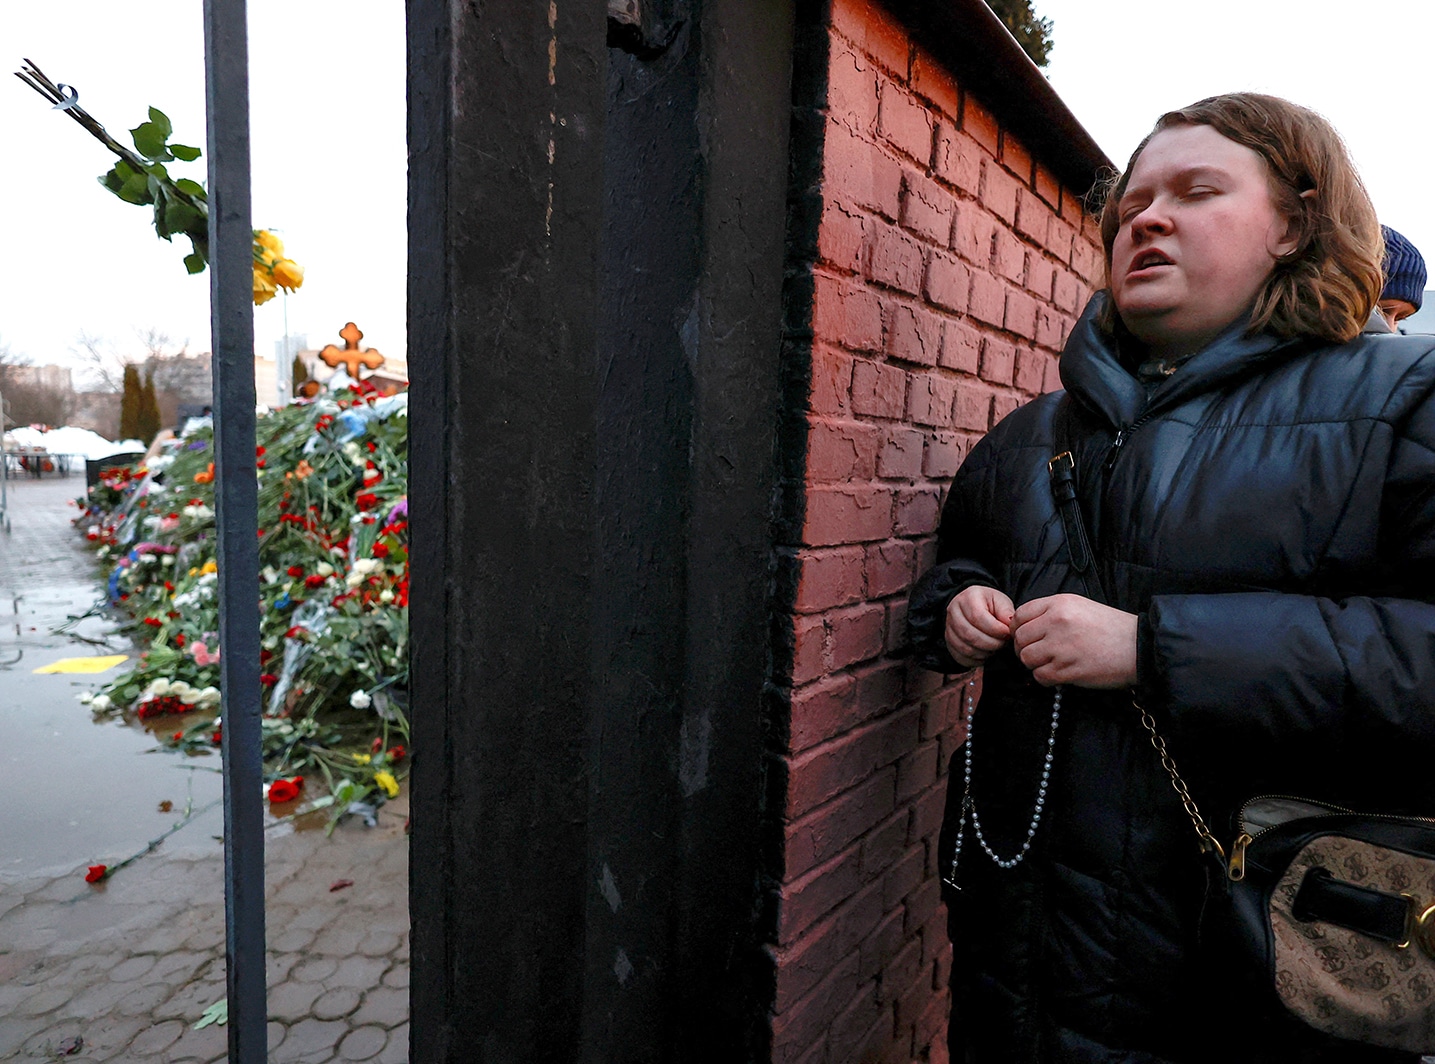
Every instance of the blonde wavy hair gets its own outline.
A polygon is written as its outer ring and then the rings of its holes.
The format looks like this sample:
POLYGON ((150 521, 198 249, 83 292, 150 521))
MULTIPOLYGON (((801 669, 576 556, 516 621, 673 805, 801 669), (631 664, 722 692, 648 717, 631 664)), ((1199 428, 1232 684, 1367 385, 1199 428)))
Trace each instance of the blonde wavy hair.
MULTIPOLYGON (((1251 332, 1268 331, 1281 337, 1310 337, 1343 344, 1360 334, 1378 301, 1382 287, 1383 238, 1372 203, 1338 133, 1323 116, 1278 97, 1251 93, 1235 93, 1211 97, 1161 116, 1133 154, 1127 168, 1108 183, 1100 220, 1108 277, 1114 240, 1120 227, 1118 206, 1134 165, 1153 136, 1167 129, 1188 125, 1207 125, 1223 136, 1256 152, 1267 164, 1274 207, 1297 226, 1298 245, 1278 262, 1256 301, 1250 323, 1251 332)), ((1116 324, 1111 301, 1100 324, 1110 332, 1116 324)))

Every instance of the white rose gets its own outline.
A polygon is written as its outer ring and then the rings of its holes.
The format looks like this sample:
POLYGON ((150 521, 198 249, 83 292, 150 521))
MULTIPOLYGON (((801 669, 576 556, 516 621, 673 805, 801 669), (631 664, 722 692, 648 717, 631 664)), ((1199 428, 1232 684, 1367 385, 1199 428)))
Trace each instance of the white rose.
POLYGON ((321 562, 316 568, 316 573, 321 576, 328 577, 332 575, 335 571, 333 566, 327 562, 321 562))
POLYGON ((361 689, 353 692, 350 697, 349 702, 352 708, 361 709, 365 709, 370 708, 372 701, 371 696, 365 691, 361 689))
POLYGON ((160 560, 162 565, 169 566, 173 565, 174 561, 173 556, 167 554, 162 556, 160 560))
POLYGON ((199 708, 209 708, 220 704, 221 696, 219 689, 210 685, 198 692, 195 703, 199 708))
POLYGON ((92 709, 100 711, 107 711, 111 708, 113 703, 109 696, 101 694, 94 697, 90 704, 92 709))
POLYGON ((380 602, 384 604, 388 604, 392 602, 394 598, 394 592, 390 589, 385 589, 380 593, 379 598, 380 602))

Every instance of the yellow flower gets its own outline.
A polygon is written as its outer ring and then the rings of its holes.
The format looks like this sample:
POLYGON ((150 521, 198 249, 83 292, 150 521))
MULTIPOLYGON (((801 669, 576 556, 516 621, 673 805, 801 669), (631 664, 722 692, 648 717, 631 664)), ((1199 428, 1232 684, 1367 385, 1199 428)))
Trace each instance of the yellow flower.
POLYGON ((375 783, 383 790, 387 797, 392 798, 396 797, 399 792, 399 786, 395 777, 390 773, 386 771, 380 771, 375 773, 375 783))
POLYGON ((282 256, 284 251, 284 245, 278 237, 268 230, 255 230, 254 241, 257 246, 273 254, 276 258, 282 256))
POLYGON ((286 258, 280 260, 272 266, 273 281, 280 287, 293 291, 302 286, 304 275, 304 269, 296 263, 286 258))
POLYGON ((211 559, 206 561, 199 571, 203 574, 217 573, 217 562, 213 559, 211 559))
POLYGON ((272 280, 263 273, 260 268, 255 267, 253 277, 253 301, 255 305, 261 305, 274 297, 276 288, 272 280))
POLYGON ((372 756, 368 754, 353 754, 352 757, 358 764, 368 764, 372 761, 372 756))

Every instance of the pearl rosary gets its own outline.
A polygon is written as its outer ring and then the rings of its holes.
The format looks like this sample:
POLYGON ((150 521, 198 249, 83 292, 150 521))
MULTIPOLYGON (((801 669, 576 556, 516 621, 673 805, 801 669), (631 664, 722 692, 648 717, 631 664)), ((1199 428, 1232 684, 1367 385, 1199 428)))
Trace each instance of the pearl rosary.
POLYGON ((1062 687, 1055 688, 1050 730, 1039 787, 1029 826, 1024 841, 1016 854, 1008 859, 999 856, 985 838, 972 793, 974 720, 975 712, 974 689, 977 681, 973 678, 968 681, 965 696, 967 734, 964 746, 965 754, 964 791, 954 851, 946 882, 956 890, 962 889, 956 880, 967 822, 970 817, 976 839, 985 853, 1002 869, 1011 869, 1020 863, 1028 853, 1040 822, 1048 791, 1062 700, 1062 687))

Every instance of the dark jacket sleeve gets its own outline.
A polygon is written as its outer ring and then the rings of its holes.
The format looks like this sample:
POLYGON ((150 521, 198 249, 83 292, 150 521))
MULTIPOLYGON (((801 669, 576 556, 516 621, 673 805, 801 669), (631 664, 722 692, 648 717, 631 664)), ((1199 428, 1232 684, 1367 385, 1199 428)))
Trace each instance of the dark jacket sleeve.
POLYGON ((985 438, 974 448, 955 477, 944 506, 939 527, 936 564, 915 583, 909 601, 908 628, 915 659, 919 666, 946 674, 968 671, 951 657, 945 642, 945 623, 947 607, 956 595, 972 585, 999 587, 994 560, 983 546, 981 499, 989 494, 991 446, 985 438))
POLYGON ((1333 598, 1273 593, 1157 595, 1142 619, 1140 672, 1147 704, 1166 712, 1174 732, 1192 731, 1207 739, 1268 744, 1310 735, 1318 730, 1333 740, 1435 743, 1435 404, 1427 400, 1392 439, 1380 509, 1379 572, 1372 577, 1375 594, 1333 598))

